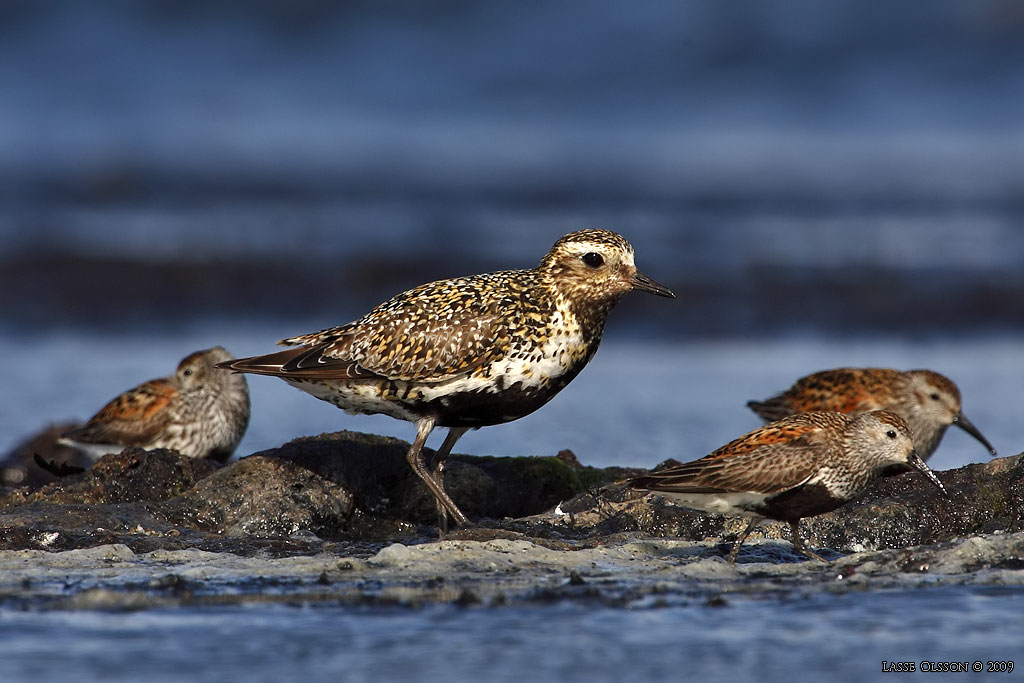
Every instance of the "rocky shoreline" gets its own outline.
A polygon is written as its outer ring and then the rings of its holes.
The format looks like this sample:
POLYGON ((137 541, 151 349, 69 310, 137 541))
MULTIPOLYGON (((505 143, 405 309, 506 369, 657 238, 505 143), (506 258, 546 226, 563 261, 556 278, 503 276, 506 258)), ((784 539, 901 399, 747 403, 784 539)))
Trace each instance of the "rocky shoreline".
MULTIPOLYGON (((720 595, 884 587, 899 584, 989 583, 1024 584, 1024 455, 1003 458, 937 473, 952 495, 946 499, 921 477, 910 474, 880 479, 858 500, 834 512, 802 521, 805 541, 834 562, 807 562, 790 547, 786 525, 768 522, 758 527, 733 568, 723 558, 744 522, 692 511, 626 488, 620 481, 644 470, 585 467, 568 451, 549 457, 451 457, 447 483, 452 494, 477 525, 438 537, 433 502, 405 463, 406 443, 396 439, 341 432, 302 439, 222 465, 185 458, 174 452, 131 449, 102 458, 92 468, 39 485, 0 488, 0 602, 59 608, 94 607, 114 608, 275 600, 403 604, 444 603, 494 605, 525 601, 583 599, 623 605, 646 601, 715 600, 720 595)), ((6 469, 29 467, 26 450, 7 459, 6 469)))

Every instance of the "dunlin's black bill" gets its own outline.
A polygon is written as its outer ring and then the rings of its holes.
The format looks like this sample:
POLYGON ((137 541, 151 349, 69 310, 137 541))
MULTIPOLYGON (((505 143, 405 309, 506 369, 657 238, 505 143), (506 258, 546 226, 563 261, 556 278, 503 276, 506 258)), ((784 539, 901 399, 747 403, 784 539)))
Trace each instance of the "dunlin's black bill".
POLYGON ((535 269, 497 272, 432 282, 401 293, 351 323, 281 341, 291 349, 223 364, 237 371, 276 376, 351 413, 379 413, 415 423, 418 433, 407 455, 410 465, 436 497, 442 528, 448 515, 459 525, 469 521, 444 490, 444 463, 459 437, 469 429, 513 421, 540 408, 570 382, 589 361, 597 349, 609 311, 628 291, 637 290, 673 298, 672 292, 636 271, 633 247, 621 236, 608 230, 583 230, 561 237, 535 269), (429 470, 421 450, 434 427, 450 429, 429 470))

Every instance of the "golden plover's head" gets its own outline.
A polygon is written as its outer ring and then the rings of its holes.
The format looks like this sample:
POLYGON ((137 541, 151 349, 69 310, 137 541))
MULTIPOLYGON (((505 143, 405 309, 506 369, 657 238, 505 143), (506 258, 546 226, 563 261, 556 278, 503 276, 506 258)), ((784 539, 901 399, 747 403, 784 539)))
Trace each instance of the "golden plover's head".
POLYGON ((627 240, 613 231, 599 229, 587 229, 567 234, 557 241, 542 261, 540 269, 553 277, 560 291, 572 292, 574 296, 593 301, 616 301, 626 293, 633 290, 644 291, 666 297, 675 297, 671 291, 638 272, 634 262, 634 250, 627 240))

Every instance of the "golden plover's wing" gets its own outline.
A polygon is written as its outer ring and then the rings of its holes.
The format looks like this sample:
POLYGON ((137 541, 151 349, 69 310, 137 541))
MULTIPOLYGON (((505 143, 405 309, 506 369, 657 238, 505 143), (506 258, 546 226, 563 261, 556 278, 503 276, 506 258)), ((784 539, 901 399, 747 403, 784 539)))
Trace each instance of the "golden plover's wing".
POLYGON ((468 373, 507 354, 511 341, 511 330, 518 312, 530 303, 515 295, 523 288, 508 288, 513 293, 494 297, 495 285, 524 277, 522 271, 508 271, 429 283, 395 296, 354 322, 308 335, 289 338, 280 342, 300 346, 285 351, 229 363, 228 367, 243 371, 306 379, 338 379, 383 378, 404 381, 438 382, 468 373))

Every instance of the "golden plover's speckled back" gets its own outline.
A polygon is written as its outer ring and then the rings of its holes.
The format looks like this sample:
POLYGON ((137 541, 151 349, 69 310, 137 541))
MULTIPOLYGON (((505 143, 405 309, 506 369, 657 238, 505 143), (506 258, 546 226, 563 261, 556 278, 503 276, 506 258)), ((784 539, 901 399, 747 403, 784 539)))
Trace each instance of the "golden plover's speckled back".
POLYGON ((536 268, 489 273, 431 282, 397 295, 350 323, 281 341, 292 349, 222 364, 237 371, 276 376, 353 414, 379 413, 416 423, 417 436, 408 453, 408 461, 436 498, 442 528, 449 514, 458 525, 469 521, 444 490, 444 461, 459 437, 468 429, 514 421, 540 408, 571 381, 591 359, 599 345, 607 315, 624 294, 634 289, 672 298, 672 292, 636 271, 633 248, 621 235, 607 230, 591 229, 570 233, 558 240, 536 268), (421 449, 434 427, 450 429, 429 470, 421 449))

